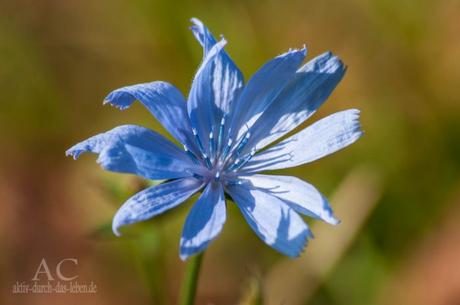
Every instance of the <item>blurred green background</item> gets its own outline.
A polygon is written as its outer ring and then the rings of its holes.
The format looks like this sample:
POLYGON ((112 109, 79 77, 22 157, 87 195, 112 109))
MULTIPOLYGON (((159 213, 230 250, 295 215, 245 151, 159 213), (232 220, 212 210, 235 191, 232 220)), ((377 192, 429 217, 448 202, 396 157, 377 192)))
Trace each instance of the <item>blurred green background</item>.
POLYGON ((262 304, 304 305, 309 304, 429 304, 450 305, 460 304, 460 78, 460 0, 424 0, 224 1, 16 0, 0 0, 0 260, 0 304, 175 304, 184 266, 177 254, 182 223, 191 203, 148 222, 128 227, 123 238, 114 238, 110 231, 111 217, 124 200, 143 186, 144 182, 129 176, 104 172, 96 165, 94 155, 85 155, 77 163, 64 156, 64 151, 76 142, 117 125, 132 123, 159 129, 154 119, 138 104, 123 112, 101 104, 107 92, 125 85, 156 80, 170 81, 186 93, 201 58, 201 49, 188 30, 190 17, 201 18, 216 35, 223 33, 229 42, 227 50, 248 79, 264 62, 292 47, 307 45, 310 58, 330 49, 348 64, 347 74, 329 100, 308 123, 339 110, 361 108, 365 136, 349 148, 317 162, 284 172, 308 180, 330 198, 342 223, 334 228, 310 220, 316 237, 299 260, 289 260, 272 250, 257 239, 234 206, 229 205, 229 219, 222 234, 207 250, 196 304, 262 304), (96 283, 97 294, 13 295, 12 286, 18 281, 29 281, 43 257, 51 264, 69 257, 79 258, 78 281, 96 283))

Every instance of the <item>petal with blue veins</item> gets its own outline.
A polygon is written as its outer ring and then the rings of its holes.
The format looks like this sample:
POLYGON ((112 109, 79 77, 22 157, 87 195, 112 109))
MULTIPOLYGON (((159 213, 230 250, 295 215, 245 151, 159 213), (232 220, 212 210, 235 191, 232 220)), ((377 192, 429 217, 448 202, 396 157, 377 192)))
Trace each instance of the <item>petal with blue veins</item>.
MULTIPOLYGON (((230 106, 238 96, 244 84, 244 79, 242 74, 238 68, 223 48, 215 58, 213 64, 214 64, 213 75, 213 86, 214 96, 213 101, 215 105, 223 114, 227 114, 230 110, 230 106)), ((217 42, 213 35, 205 25, 199 20, 193 17, 191 20, 193 24, 191 27, 192 32, 203 48, 204 59, 205 58, 217 42)))
POLYGON ((227 191, 236 203, 248 223, 254 231, 265 243, 284 254, 293 257, 298 257, 308 242, 308 238, 312 238, 312 234, 307 225, 299 215, 290 207, 280 199, 266 192, 243 185, 238 186, 231 186, 227 187, 227 191))
POLYGON ((181 143, 193 149, 194 145, 190 122, 187 113, 186 102, 181 92, 174 86, 166 82, 158 81, 145 83, 122 87, 113 91, 105 98, 104 102, 123 110, 131 106, 135 100, 139 100, 164 127, 169 133, 181 143))
POLYGON ((248 150, 255 146, 260 149, 275 141, 301 124, 311 116, 323 103, 329 96, 340 81, 345 73, 345 67, 339 58, 335 56, 331 53, 327 52, 313 59, 299 69, 294 77, 258 120, 254 126, 250 141, 246 146, 248 150))
POLYGON ((312 185, 298 178, 290 176, 266 175, 250 175, 252 176, 242 177, 241 178, 249 181, 253 187, 266 192, 280 199, 286 203, 297 212, 314 218, 319 219, 331 224, 338 224, 339 222, 334 216, 327 199, 312 185))
POLYGON ((276 57, 265 64, 249 79, 234 107, 232 113, 232 121, 231 126, 235 136, 239 137, 256 122, 260 116, 270 105, 282 90, 294 76, 299 66, 305 58, 306 54, 306 48, 298 50, 292 50, 276 57))
POLYGON ((203 48, 203 53, 205 58, 213 46, 218 42, 209 30, 204 24, 202 21, 196 18, 192 18, 191 21, 194 24, 189 28, 191 29, 193 34, 197 40, 203 48))
POLYGON ((212 129, 212 126, 217 126, 224 113, 218 108, 214 102, 217 92, 220 88, 214 86, 215 79, 214 75, 216 67, 214 63, 216 59, 226 43, 227 42, 223 39, 215 44, 207 54, 197 72, 193 81, 188 100, 187 107, 192 126, 194 127, 203 146, 206 149, 208 145, 209 134, 212 129))
POLYGON ((180 242, 180 257, 184 260, 188 257, 204 250, 208 245, 221 231, 226 219, 226 209, 224 193, 221 183, 214 182, 210 182, 205 189, 201 196, 192 208, 185 222, 182 235, 180 242))
POLYGON ((151 218, 177 206, 186 200, 195 193, 202 187, 202 182, 193 178, 183 178, 160 184, 146 189, 134 195, 123 204, 117 212, 113 219, 112 228, 114 232, 117 236, 120 236, 119 228, 126 225, 146 220, 151 218))
POLYGON ((249 172, 256 172, 264 170, 273 170, 293 167, 314 161, 344 148, 353 143, 362 136, 359 120, 359 110, 353 109, 339 112, 338 112, 320 120, 310 126, 264 151, 254 156, 250 162, 245 166, 244 171, 249 172))
POLYGON ((78 158, 81 153, 88 152, 99 154, 98 162, 104 169, 116 172, 127 173, 138 175, 148 179, 167 179, 184 177, 192 175, 190 171, 199 172, 200 166, 196 164, 189 158, 185 152, 181 150, 167 139, 155 132, 146 128, 134 125, 122 125, 104 133, 99 134, 77 144, 68 150, 65 154, 78 158))

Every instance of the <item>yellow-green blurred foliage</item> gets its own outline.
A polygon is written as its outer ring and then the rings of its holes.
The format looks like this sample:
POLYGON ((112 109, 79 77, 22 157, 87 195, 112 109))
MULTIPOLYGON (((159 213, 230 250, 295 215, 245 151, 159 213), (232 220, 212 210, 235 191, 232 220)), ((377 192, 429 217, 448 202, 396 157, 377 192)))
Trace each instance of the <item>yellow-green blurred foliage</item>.
MULTIPOLYGON (((307 45, 310 58, 330 49, 349 66, 345 77, 328 101, 308 123, 339 110, 361 108, 364 137, 347 149, 314 163, 282 172, 311 181, 339 207, 342 224, 326 232, 313 221, 317 234, 296 266, 309 278, 301 277, 296 285, 309 290, 303 297, 289 296, 298 301, 275 304, 417 304, 460 304, 460 226, 458 220, 460 216, 460 2, 456 0, 409 0, 239 1, 0 0, 0 304, 174 304, 184 267, 177 255, 182 223, 191 203, 148 222, 127 228, 123 238, 114 238, 110 232, 110 221, 117 207, 144 184, 132 177, 103 172, 95 163, 94 156, 86 155, 76 162, 64 157, 64 151, 75 142, 118 125, 132 123, 161 130, 149 113, 138 104, 123 112, 101 104, 106 93, 124 85, 163 79, 175 84, 186 94, 201 57, 201 49, 188 30, 190 16, 202 19, 216 35, 223 33, 228 41, 227 50, 248 79, 264 62, 290 48, 307 45), (30 280, 43 256, 54 263, 65 257, 77 257, 79 280, 96 282, 99 292, 94 295, 12 295, 11 288, 16 281, 30 280), (308 266, 309 250, 316 257, 315 266, 308 266)), ((257 239, 234 206, 229 204, 229 219, 222 234, 211 246, 206 256, 198 296, 198 304, 272 304, 269 276, 287 274, 282 267, 286 260, 257 239)), ((302 293, 302 289, 289 289, 291 284, 287 278, 280 293, 302 293)))

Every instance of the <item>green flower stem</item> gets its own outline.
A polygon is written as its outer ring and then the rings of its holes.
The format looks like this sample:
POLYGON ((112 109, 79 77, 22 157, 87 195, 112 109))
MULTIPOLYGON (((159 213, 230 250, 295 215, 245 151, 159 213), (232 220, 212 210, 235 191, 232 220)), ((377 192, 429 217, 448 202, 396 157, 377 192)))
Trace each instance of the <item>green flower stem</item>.
POLYGON ((194 303, 197 288, 198 284, 198 279, 201 265, 204 254, 204 251, 200 253, 189 258, 189 259, 185 273, 184 281, 182 285, 180 299, 180 305, 193 305, 194 303))

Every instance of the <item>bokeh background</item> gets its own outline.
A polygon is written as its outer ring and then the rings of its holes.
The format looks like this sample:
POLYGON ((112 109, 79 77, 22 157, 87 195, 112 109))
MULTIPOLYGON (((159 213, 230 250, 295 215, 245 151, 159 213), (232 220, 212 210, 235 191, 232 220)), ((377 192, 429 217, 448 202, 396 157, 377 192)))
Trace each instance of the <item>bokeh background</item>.
POLYGON ((309 221, 316 236, 300 259, 290 260, 272 250, 257 239, 234 206, 229 204, 229 219, 222 234, 210 247, 206 255, 196 304, 276 304, 297 305, 316 304, 382 304, 451 305, 460 304, 460 7, 458 0, 416 0, 232 1, 66 0, 0 0, 0 304, 175 304, 184 267, 178 256, 178 245, 182 224, 192 203, 147 222, 130 227, 123 238, 114 238, 110 231, 111 217, 124 200, 144 186, 145 182, 130 176, 104 172, 97 166, 93 155, 85 155, 76 162, 64 157, 64 151, 76 142, 120 124, 133 123, 161 130, 149 113, 138 104, 123 112, 100 103, 108 92, 124 85, 156 80, 168 80, 186 93, 201 58, 201 49, 188 30, 190 17, 200 17, 216 35, 223 33, 229 42, 227 49, 247 78, 264 62, 292 47, 308 46, 309 58, 328 50, 338 54, 348 66, 347 74, 328 101, 309 123, 335 111, 351 108, 361 108, 365 136, 349 148, 314 163, 283 172, 308 180, 329 197, 342 223, 335 227, 309 221), (77 273, 79 282, 95 282, 99 291, 95 294, 14 295, 11 287, 18 281, 30 281, 43 257, 51 266, 68 257, 78 258, 79 265, 65 272, 77 273))

